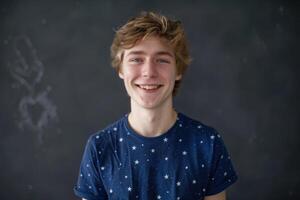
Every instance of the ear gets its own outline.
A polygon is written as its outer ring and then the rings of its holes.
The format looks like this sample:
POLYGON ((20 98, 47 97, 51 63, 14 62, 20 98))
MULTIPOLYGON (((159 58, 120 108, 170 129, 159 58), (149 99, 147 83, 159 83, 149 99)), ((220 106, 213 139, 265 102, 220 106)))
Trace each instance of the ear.
POLYGON ((181 79, 182 78, 182 74, 178 74, 177 76, 176 74, 176 80, 175 78, 176 81, 181 79))
POLYGON ((123 73, 121 69, 120 68, 118 74, 121 79, 124 79, 124 77, 123 73))

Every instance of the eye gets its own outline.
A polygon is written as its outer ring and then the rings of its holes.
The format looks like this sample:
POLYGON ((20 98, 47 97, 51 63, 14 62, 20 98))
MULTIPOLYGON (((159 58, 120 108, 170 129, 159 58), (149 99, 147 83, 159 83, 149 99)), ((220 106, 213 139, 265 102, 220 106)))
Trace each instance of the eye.
POLYGON ((129 61, 131 63, 142 63, 143 61, 143 59, 141 58, 130 58, 129 61))
POLYGON ((159 58, 159 60, 158 58, 156 62, 163 64, 168 64, 171 62, 167 59, 165 59, 159 58))

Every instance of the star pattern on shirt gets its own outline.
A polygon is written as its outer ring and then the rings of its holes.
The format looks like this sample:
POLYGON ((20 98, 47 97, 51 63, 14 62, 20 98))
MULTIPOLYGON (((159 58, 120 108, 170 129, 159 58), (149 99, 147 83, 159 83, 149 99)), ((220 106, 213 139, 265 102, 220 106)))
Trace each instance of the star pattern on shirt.
MULTIPOLYGON (((187 185, 197 185, 198 191, 192 195, 202 195, 206 192, 206 188, 201 188, 202 180, 194 179, 195 175, 194 170, 201 170, 201 168, 205 168, 210 169, 211 165, 206 159, 200 160, 200 164, 195 165, 189 161, 194 158, 194 148, 198 148, 200 142, 202 148, 211 148, 211 145, 216 145, 216 148, 219 148, 220 161, 226 165, 227 160, 222 162, 221 159, 230 158, 226 151, 222 151, 222 143, 208 141, 209 139, 218 141, 221 136, 216 132, 212 132, 203 125, 194 125, 186 124, 179 117, 176 126, 182 127, 181 132, 187 128, 200 129, 198 132, 204 133, 196 136, 194 143, 190 143, 190 138, 185 136, 185 134, 178 137, 178 135, 174 136, 171 134, 156 141, 155 145, 149 145, 146 140, 138 143, 130 140, 132 134, 127 129, 124 133, 122 126, 114 126, 101 132, 104 134, 110 133, 110 135, 115 134, 113 141, 115 145, 117 141, 127 145, 121 145, 108 149, 103 146, 100 148, 93 146, 95 153, 90 155, 83 163, 81 167, 85 169, 80 173, 79 177, 84 177, 78 180, 86 181, 94 179, 95 175, 93 172, 95 166, 90 164, 97 162, 97 166, 100 166, 101 171, 105 170, 107 166, 112 164, 99 160, 94 159, 103 158, 106 160, 105 156, 111 151, 120 154, 126 151, 126 156, 130 156, 131 162, 124 162, 123 158, 113 164, 116 171, 117 170, 121 170, 117 173, 126 174, 119 177, 116 182, 113 180, 114 178, 103 172, 103 178, 116 183, 121 186, 109 188, 107 192, 111 194, 114 193, 119 195, 119 187, 123 187, 124 190, 133 194, 137 199, 142 198, 137 195, 140 191, 133 190, 131 183, 132 177, 133 174, 123 171, 129 164, 132 168, 132 170, 139 170, 140 167, 148 167, 149 165, 153 165, 155 170, 164 170, 164 168, 157 167, 156 163, 165 163, 165 165, 172 166, 175 156, 180 155, 181 153, 183 159, 179 160, 180 164, 178 170, 182 170, 185 175, 181 175, 177 176, 177 170, 174 177, 168 173, 154 173, 154 177, 160 175, 159 179, 164 180, 164 184, 169 184, 167 190, 161 191, 160 189, 153 191, 157 199, 181 199, 181 193, 179 193, 175 196, 172 191, 171 184, 179 189, 186 189, 187 185), (179 146, 174 149, 170 148, 174 145, 174 144, 179 146), (127 147, 127 151, 122 150, 123 146, 127 147), (180 179, 188 175, 187 179, 180 179), (174 179, 177 181, 170 181, 174 179), (184 143, 178 144, 184 141, 184 143)), ((210 177, 209 181, 217 183, 222 179, 228 183, 236 180, 232 179, 234 174, 232 173, 233 169, 225 166, 224 168, 220 168, 214 177, 210 177), (222 178, 219 176, 225 176, 222 178)), ((106 190, 102 187, 97 188, 90 182, 85 182, 85 184, 77 185, 77 188, 84 188, 94 192, 96 190, 106 190)), ((104 140, 105 136, 99 135, 99 133, 88 141, 90 143, 100 138, 104 140)))

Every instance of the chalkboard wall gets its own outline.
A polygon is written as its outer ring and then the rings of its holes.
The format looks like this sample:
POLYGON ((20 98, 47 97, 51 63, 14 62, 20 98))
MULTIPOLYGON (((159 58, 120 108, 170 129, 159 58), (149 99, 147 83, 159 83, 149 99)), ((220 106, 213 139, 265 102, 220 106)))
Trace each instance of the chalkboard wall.
POLYGON ((300 199, 299 114, 299 20, 299 1, 240 1, 236 3, 225 1, 148 1, 144 0, 120 1, 46 1, 0 1, 0 110, 0 199, 39 200, 68 199, 77 199, 73 194, 72 188, 76 181, 80 162, 85 144, 89 135, 118 119, 129 111, 129 102, 122 82, 111 67, 109 50, 115 29, 128 19, 143 10, 153 10, 182 21, 186 30, 193 60, 185 76, 178 95, 175 99, 175 106, 177 110, 216 128, 222 134, 239 176, 239 181, 228 190, 228 199, 259 200, 300 199))

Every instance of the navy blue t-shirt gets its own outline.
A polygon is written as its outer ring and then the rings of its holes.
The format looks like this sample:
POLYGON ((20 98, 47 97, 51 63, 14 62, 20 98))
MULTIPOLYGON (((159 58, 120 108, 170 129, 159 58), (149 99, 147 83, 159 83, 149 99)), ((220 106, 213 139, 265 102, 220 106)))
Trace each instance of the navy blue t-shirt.
POLYGON ((237 176, 234 170, 230 157, 222 140, 220 135, 213 129, 178 112, 177 119, 173 126, 165 133, 157 137, 145 137, 135 132, 128 124, 128 114, 103 130, 94 134, 88 139, 81 164, 78 180, 73 192, 78 196, 90 200, 112 199, 110 200, 140 199, 144 200, 165 199, 171 200, 202 199, 206 196, 216 194, 222 191, 237 180, 237 176))

